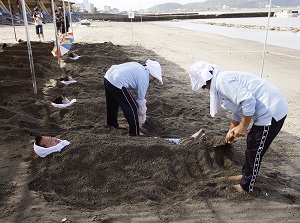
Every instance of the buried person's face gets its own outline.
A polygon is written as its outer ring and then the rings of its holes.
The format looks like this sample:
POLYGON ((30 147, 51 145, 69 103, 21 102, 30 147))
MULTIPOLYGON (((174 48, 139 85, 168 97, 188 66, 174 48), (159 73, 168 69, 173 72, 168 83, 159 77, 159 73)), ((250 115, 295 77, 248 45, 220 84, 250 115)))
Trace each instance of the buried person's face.
POLYGON ((39 144, 47 148, 55 146, 60 143, 60 140, 54 137, 49 137, 43 136, 42 139, 41 139, 39 144))

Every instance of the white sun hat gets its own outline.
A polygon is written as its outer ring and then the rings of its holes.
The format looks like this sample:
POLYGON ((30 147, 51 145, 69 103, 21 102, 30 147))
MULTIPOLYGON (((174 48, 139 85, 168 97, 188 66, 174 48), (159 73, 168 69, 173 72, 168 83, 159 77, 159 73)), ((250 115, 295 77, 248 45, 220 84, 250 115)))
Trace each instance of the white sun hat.
POLYGON ((156 61, 155 61, 148 59, 146 62, 146 64, 149 70, 151 75, 158 80, 158 82, 162 85, 163 83, 162 78, 162 74, 161 65, 156 61))
POLYGON ((209 64, 208 62, 202 61, 197 61, 191 66, 189 74, 191 82, 192 90, 195 91, 199 90, 202 86, 206 85, 206 82, 211 79, 212 79, 213 76, 211 72, 209 71, 213 70, 213 65, 209 64))

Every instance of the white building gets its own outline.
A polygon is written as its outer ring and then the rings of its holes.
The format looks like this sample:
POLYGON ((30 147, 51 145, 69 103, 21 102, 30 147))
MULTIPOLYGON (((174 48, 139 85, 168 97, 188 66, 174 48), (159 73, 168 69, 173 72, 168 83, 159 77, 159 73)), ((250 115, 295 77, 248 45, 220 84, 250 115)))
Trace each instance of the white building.
POLYGON ((104 12, 111 12, 111 6, 104 6, 104 12))
POLYGON ((91 13, 94 8, 94 4, 89 3, 88 0, 83 0, 83 2, 81 3, 76 3, 75 6, 76 8, 80 8, 80 12, 86 11, 90 13, 91 13))

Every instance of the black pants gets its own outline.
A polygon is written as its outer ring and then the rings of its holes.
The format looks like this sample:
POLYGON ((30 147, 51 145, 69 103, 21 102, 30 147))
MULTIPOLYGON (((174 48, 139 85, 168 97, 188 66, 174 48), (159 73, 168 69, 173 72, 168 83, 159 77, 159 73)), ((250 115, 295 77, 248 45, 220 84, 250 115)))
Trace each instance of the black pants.
POLYGON ((253 192, 254 186, 260 167, 262 159, 268 149, 270 145, 281 129, 285 120, 286 116, 277 122, 273 117, 270 126, 257 126, 253 125, 250 130, 247 136, 247 147, 245 153, 245 163, 243 167, 242 173, 242 178, 240 184, 243 189, 247 192, 253 192))
POLYGON ((135 136, 139 135, 139 127, 138 116, 137 112, 138 106, 136 101, 128 90, 128 89, 124 87, 120 89, 112 85, 109 81, 104 78, 104 82, 106 98, 107 112, 107 124, 116 128, 119 126, 117 118, 118 118, 118 110, 119 106, 120 106, 129 125, 129 135, 131 136, 135 136))

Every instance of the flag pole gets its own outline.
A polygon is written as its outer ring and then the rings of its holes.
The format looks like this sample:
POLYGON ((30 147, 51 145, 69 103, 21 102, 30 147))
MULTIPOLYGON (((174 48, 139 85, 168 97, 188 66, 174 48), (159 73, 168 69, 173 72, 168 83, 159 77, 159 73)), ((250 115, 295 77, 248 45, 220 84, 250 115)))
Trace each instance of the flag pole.
POLYGON ((14 31, 14 33, 16 41, 17 41, 16 30, 15 29, 13 16, 12 9, 11 5, 10 0, 8 0, 9 7, 11 16, 12 24, 14 31))
POLYGON ((24 23, 26 29, 27 43, 29 58, 31 71, 32 77, 32 82, 33 86, 34 94, 37 94, 37 87, 35 75, 34 63, 33 62, 32 50, 31 45, 30 38, 28 30, 28 24, 25 5, 25 0, 21 0, 22 6, 23 17, 24 23))
POLYGON ((65 28, 64 29, 65 33, 67 33, 66 19, 65 5, 65 1, 64 0, 62 1, 63 3, 63 11, 64 25, 65 28))
POLYGON ((75 38, 74 37, 73 27, 72 22, 72 14, 71 16, 72 12, 71 14, 70 0, 68 0, 69 11, 70 19, 69 18, 71 27, 73 38, 73 42, 75 38))
POLYGON ((266 49, 266 45, 268 37, 269 25, 270 20, 271 8, 272 0, 270 0, 269 5, 268 17, 268 21, 267 26, 265 39, 263 53, 262 64, 261 73, 261 77, 263 76, 264 66, 265 59, 266 49))
POLYGON ((59 50, 58 40, 58 36, 56 22, 56 18, 54 4, 54 0, 51 0, 51 4, 52 10, 53 21, 55 33, 55 40, 57 51, 58 63, 60 66, 61 61, 60 63, 60 56, 58 52, 59 50))

